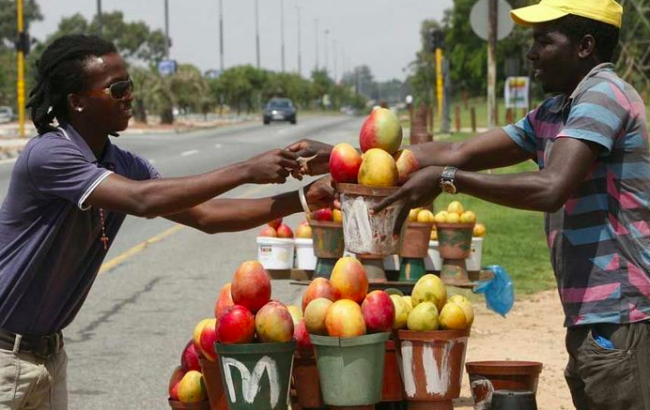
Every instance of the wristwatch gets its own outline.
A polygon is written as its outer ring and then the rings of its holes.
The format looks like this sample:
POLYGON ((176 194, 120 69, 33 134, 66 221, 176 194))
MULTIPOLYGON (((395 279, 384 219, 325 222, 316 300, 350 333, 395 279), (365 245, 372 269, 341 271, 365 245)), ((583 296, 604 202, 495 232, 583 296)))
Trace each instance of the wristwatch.
POLYGON ((459 168, 448 166, 443 169, 441 176, 439 185, 442 191, 449 194, 457 194, 458 190, 456 186, 455 175, 458 169, 459 168))

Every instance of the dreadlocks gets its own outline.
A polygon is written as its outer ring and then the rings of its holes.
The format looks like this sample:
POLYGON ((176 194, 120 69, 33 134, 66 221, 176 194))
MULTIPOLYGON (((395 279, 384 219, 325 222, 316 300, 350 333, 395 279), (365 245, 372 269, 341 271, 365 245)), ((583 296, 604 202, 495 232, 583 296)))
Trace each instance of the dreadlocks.
POLYGON ((40 134, 53 130, 52 123, 55 118, 60 122, 66 121, 68 116, 67 98, 70 93, 78 93, 87 87, 87 74, 85 68, 85 64, 90 57, 95 57, 117 52, 116 48, 112 43, 97 36, 75 35, 68 35, 59 38, 46 48, 41 57, 36 63, 37 72, 36 77, 37 85, 30 91, 30 97, 27 107, 31 109, 32 121, 40 134))

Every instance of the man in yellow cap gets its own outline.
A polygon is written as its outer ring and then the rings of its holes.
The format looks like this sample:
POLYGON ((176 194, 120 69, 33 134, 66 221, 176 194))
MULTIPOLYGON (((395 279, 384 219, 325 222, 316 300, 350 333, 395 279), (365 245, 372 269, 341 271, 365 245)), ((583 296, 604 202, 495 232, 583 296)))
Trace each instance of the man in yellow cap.
MULTIPOLYGON (((544 212, 547 238, 566 320, 569 361, 565 373, 575 407, 580 410, 650 410, 650 162, 647 122, 644 103, 634 88, 617 76, 611 63, 621 27, 622 7, 613 0, 542 0, 539 4, 511 11, 511 17, 519 24, 533 27, 533 43, 527 55, 544 91, 553 95, 515 124, 492 130, 460 143, 434 142, 412 146, 421 167, 396 193, 376 206, 378 212, 401 198, 407 204, 395 228, 398 232, 410 209, 429 203, 442 192, 453 194, 460 192, 506 206, 544 212), (536 161, 539 171, 514 174, 489 174, 476 171, 513 165, 528 160, 536 161)), ((324 146, 304 140, 289 149, 311 148, 322 153, 324 146)), ((325 165, 320 156, 310 166, 325 165)))

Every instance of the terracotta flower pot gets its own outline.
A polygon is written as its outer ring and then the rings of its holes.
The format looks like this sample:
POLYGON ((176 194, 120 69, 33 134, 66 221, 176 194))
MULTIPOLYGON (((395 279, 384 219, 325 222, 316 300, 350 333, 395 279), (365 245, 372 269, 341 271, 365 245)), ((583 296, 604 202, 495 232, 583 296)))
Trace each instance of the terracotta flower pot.
POLYGON ((444 259, 465 259, 469 257, 471 253, 472 235, 473 228, 475 224, 462 224, 440 223, 436 223, 436 227, 438 234, 439 250, 440 256, 444 259))
POLYGON ((203 401, 195 403, 183 403, 179 401, 176 401, 169 399, 168 402, 172 410, 210 410, 210 404, 208 400, 203 401))
POLYGON ((320 381, 315 357, 313 352, 307 352, 296 350, 294 357, 294 361, 292 373, 293 382, 296 392, 298 404, 303 408, 312 409, 325 407, 320 387, 320 381))
POLYGON ((393 235, 395 223, 404 205, 404 201, 400 200, 378 213, 371 213, 372 208, 386 197, 397 191, 399 187, 381 188, 376 188, 353 184, 340 183, 336 185, 336 189, 341 195, 341 208, 343 216, 343 223, 344 237, 346 250, 354 254, 386 256, 396 254, 400 249, 403 232, 399 235, 393 235))
POLYGON ((428 223, 408 222, 404 235, 399 255, 405 258, 424 258, 428 255, 430 238, 433 223, 428 223))
POLYGON ((388 340, 386 343, 386 351, 382 390, 382 402, 394 402, 403 400, 403 385, 399 370, 399 367, 397 357, 396 344, 394 340, 388 340))
POLYGON ((473 398, 476 406, 488 405, 491 401, 492 393, 497 390, 524 391, 531 391, 535 394, 537 390, 538 380, 543 366, 541 362, 519 361, 477 361, 466 363, 466 369, 469 376, 472 393, 473 398))
POLYGON ((209 400, 211 410, 228 410, 227 398, 224 391, 223 386, 221 370, 218 359, 214 362, 210 361, 203 357, 200 357, 199 360, 209 400))
POLYGON ((342 223, 338 222, 322 221, 310 220, 309 223, 312 229, 312 233, 314 254, 319 258, 337 259, 343 256, 345 247, 343 233, 343 228, 342 223))
POLYGON ((447 330, 420 332, 405 330, 398 330, 398 350, 401 361, 405 396, 410 410, 453 410, 452 399, 459 397, 463 371, 463 367, 468 339, 470 331, 466 330, 447 330))

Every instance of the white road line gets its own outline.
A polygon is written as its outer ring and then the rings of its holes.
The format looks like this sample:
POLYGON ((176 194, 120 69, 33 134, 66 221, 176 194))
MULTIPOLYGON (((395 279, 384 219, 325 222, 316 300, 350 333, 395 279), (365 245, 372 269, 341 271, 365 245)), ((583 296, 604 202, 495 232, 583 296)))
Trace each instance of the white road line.
POLYGON ((199 150, 190 150, 188 151, 182 152, 180 155, 184 157, 185 156, 195 155, 195 154, 199 153, 199 150))

